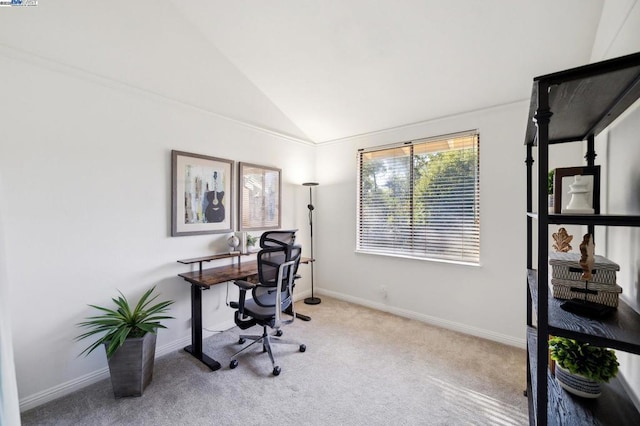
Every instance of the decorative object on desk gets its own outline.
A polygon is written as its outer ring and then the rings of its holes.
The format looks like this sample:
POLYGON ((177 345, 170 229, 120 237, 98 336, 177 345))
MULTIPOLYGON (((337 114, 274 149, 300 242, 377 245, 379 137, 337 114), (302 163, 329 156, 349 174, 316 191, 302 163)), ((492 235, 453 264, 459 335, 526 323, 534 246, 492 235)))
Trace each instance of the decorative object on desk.
POLYGON ((280 207, 281 191, 281 169, 240 162, 239 167, 240 202, 239 206, 241 231, 275 229, 279 229, 281 225, 281 211, 280 207))
POLYGON ((163 315, 174 301, 165 301, 149 306, 159 295, 151 296, 156 286, 145 292, 133 309, 124 295, 120 292, 120 296, 112 299, 117 309, 112 309, 94 305, 88 305, 103 312, 102 314, 90 317, 77 325, 90 330, 74 338, 78 341, 99 334, 104 333, 99 339, 85 349, 80 353, 87 355, 100 346, 104 346, 107 355, 112 385, 115 397, 141 396, 144 390, 152 379, 155 354, 157 328, 167 328, 159 322, 173 317, 163 315))
MULTIPOLYGON (((578 209, 573 207, 569 211, 564 211, 569 204, 573 194, 570 193, 571 186, 575 181, 575 176, 579 175, 579 185, 586 184, 586 192, 581 192, 579 198, 585 198, 585 202, 589 209, 594 209, 591 213, 600 214, 600 166, 585 166, 583 167, 557 168, 554 171, 554 212, 557 214, 590 214, 587 212, 582 212, 578 209)), ((575 202, 582 201, 579 199, 575 202)))
POLYGON ((315 305, 321 303, 321 299, 314 296, 314 263, 315 261, 313 247, 313 212, 315 208, 313 204, 312 191, 312 187, 320 185, 316 182, 307 182, 302 185, 309 187, 309 204, 307 205, 309 217, 310 233, 310 254, 311 260, 310 264, 311 270, 311 297, 305 298, 304 301, 306 304, 315 305))
POLYGON ((246 254, 255 251, 255 245, 260 238, 252 235, 245 231, 239 233, 239 249, 241 253, 246 254))
POLYGON ((230 248, 230 251, 233 252, 237 251, 238 248, 240 244, 240 239, 234 234, 232 234, 232 235, 228 237, 227 242, 230 248))
POLYGON ((550 170, 548 173, 548 213, 551 214, 555 213, 554 206, 554 170, 550 170))
POLYGON ((587 398, 597 398, 601 393, 601 385, 617 375, 619 365, 615 352, 609 349, 593 346, 587 343, 582 343, 575 340, 563 337, 553 337, 549 341, 550 358, 557 362, 555 373, 556 379, 562 388, 575 395, 587 398))
POLYGON ((233 209, 234 197, 233 178, 233 161, 207 156, 173 150, 172 155, 172 223, 171 236, 179 236, 231 232, 233 228, 233 222, 234 214, 233 209))
POLYGON ((570 244, 574 236, 568 234, 565 228, 561 227, 557 232, 552 234, 552 237, 555 242, 552 247, 558 252, 568 252, 572 250, 572 246, 570 244))
POLYGON ((256 247, 255 246, 259 239, 259 238, 247 233, 246 239, 247 249, 249 251, 256 247))

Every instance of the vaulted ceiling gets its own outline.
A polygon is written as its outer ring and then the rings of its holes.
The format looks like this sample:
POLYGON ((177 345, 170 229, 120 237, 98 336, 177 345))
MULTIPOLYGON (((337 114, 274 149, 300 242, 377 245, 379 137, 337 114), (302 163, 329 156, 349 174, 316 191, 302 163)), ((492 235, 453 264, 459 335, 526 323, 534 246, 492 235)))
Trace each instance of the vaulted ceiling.
POLYGON ((311 140, 318 142, 333 140, 529 98, 532 77, 589 62, 602 7, 602 1, 567 0, 481 0, 277 0, 273 1, 173 0, 174 4, 197 28, 311 140))
POLYGON ((0 15, 0 56, 22 60, 72 75, 151 94, 304 141, 321 143, 529 98, 532 77, 589 62, 604 0, 180 0, 94 1, 58 0, 30 8, 5 8, 0 15))

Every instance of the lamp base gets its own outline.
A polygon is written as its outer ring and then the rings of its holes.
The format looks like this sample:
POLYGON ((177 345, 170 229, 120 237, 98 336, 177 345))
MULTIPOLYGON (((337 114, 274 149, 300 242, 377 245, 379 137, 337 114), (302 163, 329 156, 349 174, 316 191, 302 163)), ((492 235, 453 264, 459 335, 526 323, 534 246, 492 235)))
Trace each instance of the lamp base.
POLYGON ((310 297, 304 299, 304 303, 310 305, 316 305, 321 303, 321 299, 317 297, 310 297))

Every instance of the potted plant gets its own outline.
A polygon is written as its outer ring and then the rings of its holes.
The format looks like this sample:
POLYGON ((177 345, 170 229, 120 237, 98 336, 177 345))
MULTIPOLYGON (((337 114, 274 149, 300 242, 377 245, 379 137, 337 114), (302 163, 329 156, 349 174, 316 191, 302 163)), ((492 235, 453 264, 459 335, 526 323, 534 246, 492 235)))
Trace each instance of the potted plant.
POLYGON ((250 234, 247 234, 247 247, 255 247, 255 245, 258 241, 258 237, 254 236, 250 234))
POLYGON ((151 305, 158 295, 151 296, 156 286, 145 292, 133 309, 131 305, 122 293, 116 298, 112 299, 116 306, 115 310, 95 305, 88 305, 103 312, 99 315, 89 317, 77 325, 90 330, 74 338, 78 341, 97 334, 103 335, 79 354, 87 355, 100 346, 104 346, 106 351, 114 394, 116 397, 141 396, 144 390, 151 381, 155 356, 156 338, 157 328, 167 328, 161 324, 161 320, 173 318, 164 314, 173 301, 165 301, 151 305))
POLYGON ((565 390, 579 396, 589 398, 597 398, 601 392, 601 383, 607 382, 617 375, 619 363, 613 350, 594 346, 571 339, 562 337, 554 337, 549 340, 550 357, 556 362, 555 376, 558 382, 565 390))

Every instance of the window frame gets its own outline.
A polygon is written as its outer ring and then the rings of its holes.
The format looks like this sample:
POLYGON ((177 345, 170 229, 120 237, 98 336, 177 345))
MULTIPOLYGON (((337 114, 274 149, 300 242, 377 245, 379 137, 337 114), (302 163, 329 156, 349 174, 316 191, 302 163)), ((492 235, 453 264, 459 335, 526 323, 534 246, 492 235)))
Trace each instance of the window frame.
MULTIPOLYGON (((356 245, 355 252, 392 257, 397 257, 474 266, 480 266, 481 262, 480 179, 480 133, 478 129, 470 130, 401 142, 358 149, 356 157, 357 169, 356 204, 356 245), (414 153, 414 147, 421 144, 430 144, 469 137, 475 138, 472 146, 466 149, 475 152, 475 166, 476 171, 474 178, 473 218, 472 233, 477 241, 471 244, 465 242, 464 231, 460 231, 458 236, 465 249, 459 259, 448 255, 439 256, 433 252, 436 248, 427 240, 422 244, 409 243, 411 250, 402 249, 397 246, 382 248, 363 247, 363 221, 363 178, 362 171, 364 154, 400 148, 410 148, 409 160, 407 169, 409 178, 410 207, 408 208, 410 212, 410 239, 414 239, 419 232, 416 232, 415 196, 416 182, 414 172, 415 157, 420 154, 414 153)), ((434 150, 434 152, 452 152, 456 149, 434 150)), ((382 240, 377 240, 380 245, 382 240)), ((387 159, 392 159, 391 155, 387 159)))

